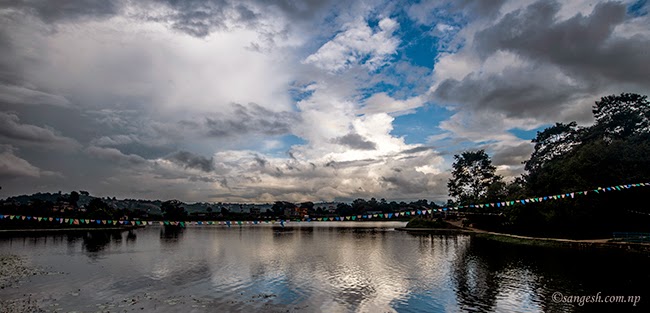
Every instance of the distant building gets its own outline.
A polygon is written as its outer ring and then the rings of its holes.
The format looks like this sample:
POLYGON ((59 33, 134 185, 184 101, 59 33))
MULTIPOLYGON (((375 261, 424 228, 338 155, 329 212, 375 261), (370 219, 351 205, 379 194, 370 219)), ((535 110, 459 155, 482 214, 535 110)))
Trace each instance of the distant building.
POLYGON ((59 211, 61 212, 74 210, 74 206, 67 202, 62 202, 55 204, 53 207, 53 211, 59 211))
POLYGON ((290 218, 301 218, 306 215, 307 215, 307 208, 303 208, 295 207, 293 208, 285 208, 283 213, 285 213, 283 215, 290 218))

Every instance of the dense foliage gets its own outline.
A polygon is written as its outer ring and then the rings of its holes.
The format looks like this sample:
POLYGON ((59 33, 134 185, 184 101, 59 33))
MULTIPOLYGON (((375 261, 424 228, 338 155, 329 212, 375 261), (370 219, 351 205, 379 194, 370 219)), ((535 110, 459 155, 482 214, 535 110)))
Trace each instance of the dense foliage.
POLYGON ((501 177, 495 174, 496 168, 492 163, 489 157, 483 149, 478 151, 467 151, 459 155, 454 155, 455 161, 453 164, 452 177, 448 182, 449 195, 453 198, 460 204, 477 203, 475 202, 485 201, 500 195, 504 186, 501 177))
MULTIPOLYGON (((532 141, 535 145, 533 154, 525 164, 526 173, 516 181, 506 187, 506 194, 502 200, 558 194, 582 190, 590 190, 598 187, 650 181, 650 104, 645 96, 633 94, 623 94, 604 97, 594 105, 595 124, 589 127, 580 127, 574 122, 566 124, 559 123, 540 132, 532 141)), ((588 196, 565 201, 550 201, 506 208, 503 215, 476 215, 471 218, 475 225, 496 230, 535 235, 577 237, 609 236, 614 231, 647 231, 650 227, 650 206, 648 200, 649 188, 634 188, 627 190, 588 196)), ((456 195, 450 190, 450 196, 456 195)))
POLYGON ((182 207, 183 203, 177 200, 170 200, 162 203, 161 208, 163 215, 164 219, 169 220, 178 221, 182 221, 186 220, 188 216, 187 212, 183 206, 182 207))

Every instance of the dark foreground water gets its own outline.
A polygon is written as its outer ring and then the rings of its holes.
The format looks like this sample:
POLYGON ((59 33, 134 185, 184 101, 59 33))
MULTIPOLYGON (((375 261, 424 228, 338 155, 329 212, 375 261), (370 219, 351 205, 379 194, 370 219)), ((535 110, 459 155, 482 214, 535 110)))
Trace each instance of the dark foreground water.
POLYGON ((595 252, 510 245, 464 235, 416 235, 393 230, 404 223, 330 223, 295 224, 286 228, 259 226, 225 228, 205 226, 178 230, 150 227, 129 232, 88 232, 35 236, 0 237, 0 255, 18 255, 29 265, 49 273, 30 276, 0 290, 0 298, 6 303, 20 301, 29 303, 28 310, 98 312, 358 312, 623 312, 633 311, 646 312, 650 299, 650 259, 646 256, 607 252, 595 252), (641 301, 635 306, 631 303, 568 303, 568 296, 598 296, 603 300, 610 295, 641 296, 641 301))

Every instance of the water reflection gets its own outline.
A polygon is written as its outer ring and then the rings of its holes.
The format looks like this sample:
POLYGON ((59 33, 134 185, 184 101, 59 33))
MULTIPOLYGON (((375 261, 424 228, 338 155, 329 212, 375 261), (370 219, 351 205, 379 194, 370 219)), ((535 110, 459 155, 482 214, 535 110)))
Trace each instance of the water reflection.
MULTIPOLYGON (((131 230, 129 230, 126 237, 127 241, 127 243, 134 243, 137 238, 135 231, 131 230)), ((121 241, 121 236, 120 239, 121 241)))
POLYGON ((169 225, 165 225, 160 228, 160 238, 162 243, 167 244, 175 244, 179 243, 182 238, 184 229, 178 226, 169 225))
MULTIPOLYGON (((578 295, 599 292, 614 294, 640 294, 650 276, 646 257, 626 255, 608 256, 580 251, 552 250, 499 244, 465 235, 413 235, 369 224, 365 227, 340 228, 313 226, 285 227, 192 227, 185 229, 174 227, 150 227, 123 234, 84 234, 72 240, 59 237, 26 241, 20 245, 0 238, 0 250, 31 255, 32 260, 71 273, 57 279, 45 279, 14 292, 38 292, 82 290, 84 297, 62 297, 61 308, 68 310, 88 311, 87 306, 144 292, 159 294, 144 311, 173 312, 188 309, 179 305, 163 305, 167 299, 190 296, 205 305, 191 308, 197 312, 227 311, 246 312, 267 310, 301 312, 578 312, 594 311, 594 307, 552 303, 551 296, 554 291, 578 295), (614 262, 625 262, 627 268, 608 268, 614 262), (56 254, 59 247, 68 247, 65 255, 56 254), (88 255, 95 259, 88 263, 88 255)), ((624 311, 631 308, 627 303, 610 308, 624 311)))
MULTIPOLYGON (((81 237, 83 242, 83 247, 86 251, 90 253, 94 253, 99 252, 105 249, 112 241, 118 246, 122 243, 122 231, 89 231, 82 234, 81 233, 81 237)), ((136 240, 134 238, 130 240, 136 240)), ((69 235, 70 237, 74 235, 69 235)))
MULTIPOLYGON (((452 279, 455 285, 458 301, 461 309, 476 308, 480 311, 487 312, 494 310, 498 294, 501 286, 500 274, 503 269, 503 265, 501 256, 486 258, 479 254, 476 254, 474 250, 466 249, 457 252, 453 265, 452 279)), ((489 255, 501 254, 501 251, 489 251, 489 255)), ((477 247, 472 248, 477 249, 477 247)))
POLYGON ((634 307, 630 304, 595 304, 580 306, 574 304, 554 302, 552 296, 554 292, 577 296, 594 295, 600 292, 604 295, 637 295, 644 292, 646 299, 649 295, 647 289, 642 282, 650 277, 650 271, 642 265, 648 261, 648 256, 634 255, 613 251, 584 251, 560 248, 545 248, 504 244, 480 238, 473 238, 467 249, 460 251, 454 261, 452 278, 460 307, 464 311, 497 312, 501 311, 548 312, 584 312, 621 310, 644 311, 638 307, 634 307), (625 267, 611 265, 625 263, 625 267))

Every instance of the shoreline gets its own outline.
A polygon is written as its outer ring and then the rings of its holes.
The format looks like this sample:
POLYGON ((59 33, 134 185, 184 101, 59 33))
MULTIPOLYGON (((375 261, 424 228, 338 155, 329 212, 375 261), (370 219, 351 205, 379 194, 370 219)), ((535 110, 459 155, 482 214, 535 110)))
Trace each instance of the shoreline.
POLYGON ((636 252, 650 254, 650 243, 644 243, 622 242, 611 241, 611 238, 603 239, 572 239, 526 236, 493 232, 470 228, 411 228, 401 227, 394 230, 418 233, 442 234, 461 233, 475 236, 481 238, 507 243, 534 246, 575 248, 580 249, 614 249, 629 252, 636 252))
POLYGON ((41 228, 19 229, 0 229, 0 234, 7 234, 30 233, 58 232, 90 231, 104 231, 111 230, 109 231, 118 230, 125 230, 123 231, 141 228, 136 226, 125 226, 123 227, 114 227, 92 228, 88 227, 80 228, 41 228))

